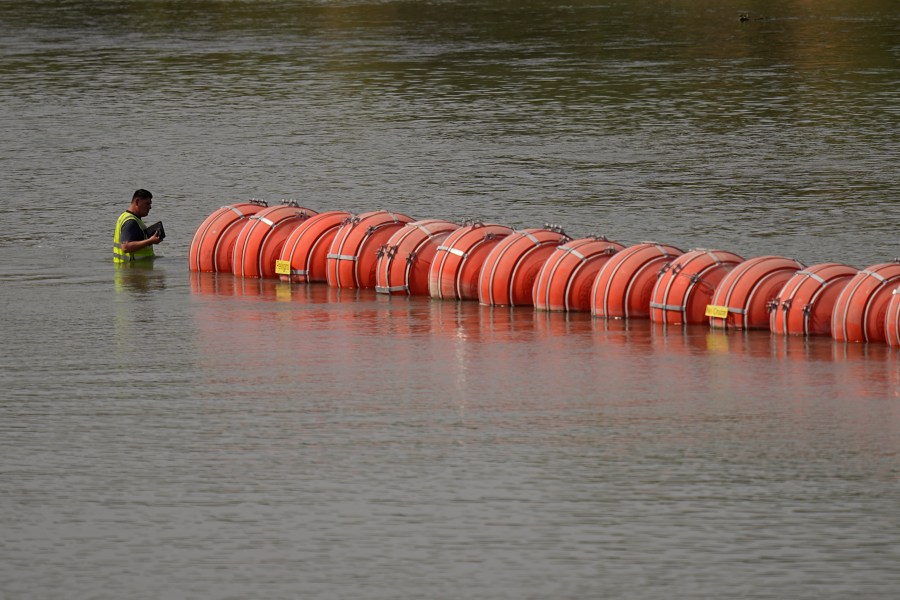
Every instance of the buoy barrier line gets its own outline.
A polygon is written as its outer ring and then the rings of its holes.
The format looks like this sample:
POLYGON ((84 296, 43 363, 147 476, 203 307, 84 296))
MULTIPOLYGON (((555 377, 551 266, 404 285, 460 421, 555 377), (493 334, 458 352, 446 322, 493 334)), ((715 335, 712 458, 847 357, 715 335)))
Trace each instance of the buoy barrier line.
POLYGON ((831 333, 834 340, 846 342, 885 341, 885 315, 894 287, 900 280, 900 263, 895 261, 871 266, 858 272, 843 289, 837 299, 832 315, 831 333))
POLYGON ((711 299, 716 287, 726 274, 744 259, 736 254, 721 250, 696 249, 677 257, 674 261, 663 266, 653 291, 650 306, 650 321, 672 325, 701 323, 707 319, 706 307, 711 299))
POLYGON ((479 303, 491 305, 534 306, 533 291, 538 273, 546 261, 560 244, 572 241, 567 235, 556 230, 546 229, 527 229, 513 232, 496 244, 486 258, 479 277, 478 294, 479 303))
POLYGON ((794 259, 769 255, 752 258, 740 263, 727 273, 717 286, 706 312, 710 325, 715 328, 758 329, 768 329, 770 325, 769 304, 796 272, 804 268, 803 264, 794 259), (727 308, 724 313, 718 309, 727 308))
POLYGON ((477 221, 465 225, 451 232, 438 247, 429 270, 429 294, 435 299, 478 300, 478 287, 481 270, 487 257, 494 246, 513 232, 512 228, 502 225, 490 224, 477 221))
MULTIPOLYGON (((900 343, 900 259, 859 270, 834 262, 804 268, 800 262, 780 257, 759 257, 746 261, 729 252, 697 249, 688 253, 704 253, 711 264, 698 269, 676 248, 653 242, 643 242, 637 245, 653 247, 656 253, 669 259, 656 271, 656 281, 646 307, 651 318, 663 324, 674 324, 670 319, 657 320, 655 311, 681 314, 681 322, 688 323, 694 310, 690 297, 698 291, 724 294, 724 304, 708 303, 705 311, 714 327, 714 319, 728 319, 735 315, 744 317, 746 326, 753 314, 753 306, 734 301, 739 289, 736 267, 749 272, 753 264, 776 259, 796 262, 782 270, 794 272, 774 297, 766 298, 761 282, 771 280, 770 273, 759 277, 746 287, 748 297, 765 298, 765 310, 769 315, 769 328, 773 333, 814 335, 828 332, 837 341, 869 342, 882 340, 894 347, 900 343), (726 274, 715 283, 708 273, 723 266, 726 274), (670 302, 667 296, 678 290, 684 297, 680 303, 670 302), (822 321, 829 325, 823 333, 822 321), (662 289, 663 299, 655 297, 662 289)), ((298 206, 296 201, 283 201, 280 207, 270 207, 263 201, 251 201, 222 206, 211 214, 197 229, 190 245, 189 270, 215 272, 225 263, 234 276, 267 278, 271 248, 272 236, 290 217, 277 216, 268 209, 293 208, 299 211, 292 216, 308 222, 316 213, 298 206), (254 246, 259 249, 257 260, 248 262, 254 246), (254 261, 257 275, 252 275, 254 261)), ((457 267, 472 258, 480 244, 490 244, 487 254, 492 254, 501 240, 514 233, 510 228, 475 222, 445 233, 445 243, 434 245, 434 258, 457 258, 457 267), (475 230, 494 226, 501 231, 488 231, 462 248, 448 241, 462 229, 475 230)), ((616 318, 609 313, 609 294, 633 247, 618 251, 603 264, 592 286, 591 311, 595 317, 616 318)), ((321 252, 322 259, 357 264, 365 260, 374 266, 378 258, 387 257, 404 266, 407 276, 421 254, 415 248, 402 257, 398 244, 370 253, 321 252)), ((555 276, 563 269, 562 257, 577 259, 573 272, 581 269, 591 256, 573 247, 573 241, 558 230, 569 242, 557 242, 558 255, 551 264, 548 257, 536 268, 555 276)), ((309 282, 311 268, 298 268, 289 261, 276 260, 276 274, 287 275, 290 282, 309 282)), ((537 233, 545 230, 523 230, 520 239, 529 241, 531 248, 514 250, 526 260, 547 244, 537 233)), ((427 238, 435 232, 426 226, 405 221, 406 216, 378 210, 388 216, 391 222, 401 227, 410 224, 427 238)), ((492 302, 496 304, 496 285, 504 275, 499 261, 487 270, 492 302)), ((360 225, 365 215, 341 214, 340 225, 360 225)), ((411 292, 407 284, 377 286, 382 293, 411 292)), ((537 281, 532 281, 532 304, 549 298, 547 289, 537 293, 537 281)), ((512 261, 508 275, 514 280, 521 277, 524 268, 520 261, 512 261)), ((381 230, 381 224, 367 224, 361 242, 381 230)), ((636 282, 632 278, 618 287, 629 293, 635 291, 636 282)), ((463 283, 462 270, 454 269, 454 284, 457 291, 463 283)), ((497 253, 499 259, 512 255, 513 243, 497 253)), ((560 287, 568 298, 574 286, 572 280, 560 287)), ((437 260, 429 267, 429 292, 432 288, 431 278, 437 260)), ((625 304, 623 318, 636 317, 625 304)), ((520 290, 510 286, 504 291, 511 296, 520 290)), ((478 273, 478 285, 484 272, 482 268, 478 273)), ((328 248, 335 245, 337 235, 328 248)))
POLYGON ((856 268, 839 263, 823 263, 806 267, 796 273, 785 284, 770 304, 770 313, 769 328, 772 333, 783 335, 831 335, 831 327, 832 313, 838 296, 842 290, 858 272, 856 268))
POLYGON ((649 318, 651 297, 662 267, 684 252, 680 248, 651 241, 646 241, 625 248, 608 259, 597 275, 591 293, 591 313, 596 317, 620 319, 641 318, 649 318))
POLYGON ((234 243, 239 232, 250 216, 267 207, 263 201, 251 201, 222 206, 207 217, 196 230, 191 243, 189 253, 189 270, 196 272, 231 272, 234 243))

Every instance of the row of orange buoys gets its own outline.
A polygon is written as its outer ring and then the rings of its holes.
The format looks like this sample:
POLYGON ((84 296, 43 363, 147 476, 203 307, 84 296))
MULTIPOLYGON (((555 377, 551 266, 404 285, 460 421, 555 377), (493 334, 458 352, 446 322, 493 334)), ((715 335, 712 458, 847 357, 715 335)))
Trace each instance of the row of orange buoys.
POLYGON ((765 329, 784 335, 831 335, 835 340, 853 342, 882 341, 900 347, 900 259, 859 269, 837 262, 806 266, 795 259, 778 256, 761 256, 748 259, 724 250, 694 249, 686 252, 667 244, 645 242, 627 247, 602 237, 570 238, 557 226, 517 230, 502 225, 468 221, 462 225, 438 219, 416 220, 404 214, 381 210, 355 215, 344 211, 317 212, 287 200, 274 207, 255 200, 220 207, 199 226, 190 245, 190 270, 200 272, 230 272, 240 277, 277 278, 294 283, 324 282, 336 288, 372 288, 383 294, 428 295, 436 299, 477 300, 486 305, 531 306, 544 311, 588 311, 601 318, 647 318, 656 323, 675 325, 707 322, 714 328, 765 329))

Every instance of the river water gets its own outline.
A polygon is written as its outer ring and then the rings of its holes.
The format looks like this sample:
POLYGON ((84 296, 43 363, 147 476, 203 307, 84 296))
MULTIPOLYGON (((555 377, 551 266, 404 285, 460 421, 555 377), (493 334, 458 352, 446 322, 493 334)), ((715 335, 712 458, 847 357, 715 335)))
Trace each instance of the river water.
POLYGON ((395 210, 417 218, 480 219, 522 228, 557 222, 572 236, 603 234, 626 245, 645 240, 818 262, 843 262, 859 268, 897 258, 900 172, 900 6, 893 0, 793 2, 629 1, 129 1, 0 1, 0 387, 0 597, 5 599, 356 598, 894 598, 900 581, 900 361, 887 345, 677 328, 439 301, 188 272, 187 253, 194 229, 219 206, 250 198, 293 199, 315 210, 395 210), (155 193, 150 221, 164 220, 168 236, 152 269, 114 270, 110 260, 112 226, 138 186, 155 193))

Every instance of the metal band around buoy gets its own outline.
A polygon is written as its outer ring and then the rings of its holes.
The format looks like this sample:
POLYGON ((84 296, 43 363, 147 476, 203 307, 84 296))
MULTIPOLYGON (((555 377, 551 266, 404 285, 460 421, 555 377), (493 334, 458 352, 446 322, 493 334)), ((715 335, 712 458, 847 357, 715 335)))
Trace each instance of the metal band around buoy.
POLYGON ((467 255, 467 253, 457 248, 445 246, 438 246, 437 251, 444 251, 458 256, 464 259, 467 255))
POLYGON ((649 304, 650 308, 655 308, 665 310, 669 310, 681 312, 685 312, 686 307, 681 305, 673 305, 661 304, 653 302, 649 304))
POLYGON ((355 261, 357 261, 358 257, 354 255, 332 254, 328 254, 325 258, 330 259, 355 261))
POLYGON ((808 271, 802 270, 797 272, 798 275, 802 275, 813 279, 817 281, 821 284, 825 284, 826 280, 817 274, 808 271))

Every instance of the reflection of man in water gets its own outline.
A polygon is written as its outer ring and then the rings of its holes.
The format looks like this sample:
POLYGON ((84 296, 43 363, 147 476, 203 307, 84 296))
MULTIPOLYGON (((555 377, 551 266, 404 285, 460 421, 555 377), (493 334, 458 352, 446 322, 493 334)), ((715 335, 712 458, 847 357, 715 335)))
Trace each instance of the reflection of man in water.
POLYGON ((125 263, 154 257, 154 251, 152 246, 162 241, 158 232, 154 232, 152 236, 148 236, 146 231, 147 227, 142 218, 147 216, 151 210, 152 200, 152 195, 148 190, 138 189, 134 194, 128 209, 119 216, 114 234, 114 263, 125 263))

